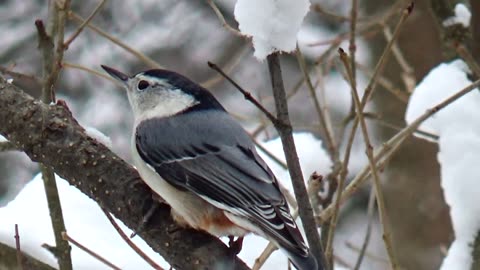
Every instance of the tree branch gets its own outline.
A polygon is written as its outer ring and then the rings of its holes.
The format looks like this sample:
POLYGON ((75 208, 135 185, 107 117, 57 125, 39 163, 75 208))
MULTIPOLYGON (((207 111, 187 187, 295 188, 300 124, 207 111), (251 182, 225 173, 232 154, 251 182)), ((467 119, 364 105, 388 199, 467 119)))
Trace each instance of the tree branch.
POLYGON ((295 196, 297 200, 299 213, 305 232, 306 237, 310 248, 317 260, 319 265, 325 265, 324 255, 319 236, 316 223, 313 214, 313 210, 309 200, 295 145, 292 134, 292 127, 290 123, 286 93, 285 92, 278 53, 272 53, 267 58, 268 64, 277 113, 277 119, 281 124, 275 125, 281 139, 294 190, 295 196))
MULTIPOLYGON (((133 167, 111 152, 108 148, 86 135, 83 129, 73 117, 71 113, 63 102, 59 102, 55 105, 48 105, 34 99, 0 77, 0 133, 18 148, 22 150, 35 162, 41 162, 50 167, 60 176, 76 187, 122 221, 130 228, 136 228, 142 219, 145 202, 151 199, 152 193, 145 184, 139 180, 139 176, 133 167)), ((162 204, 147 226, 139 234, 154 250, 158 252, 174 267, 178 269, 226 269, 245 270, 249 269, 241 260, 232 255, 229 249, 218 239, 205 233, 180 227, 171 219, 169 206, 162 204)))
MULTIPOLYGON (((0 269, 17 269, 17 249, 6 244, 0 243, 0 269)), ((22 252, 22 264, 23 270, 55 270, 55 268, 36 259, 32 257, 27 254, 22 252)))

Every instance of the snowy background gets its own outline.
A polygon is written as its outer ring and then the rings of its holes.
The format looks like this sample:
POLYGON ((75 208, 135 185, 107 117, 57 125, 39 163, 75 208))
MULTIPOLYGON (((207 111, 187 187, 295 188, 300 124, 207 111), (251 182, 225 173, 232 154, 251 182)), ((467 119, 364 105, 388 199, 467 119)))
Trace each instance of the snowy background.
MULTIPOLYGON (((285 14, 263 7, 256 10, 292 19, 287 25, 264 20, 265 29, 250 25, 252 14, 231 0, 215 1, 228 22, 253 39, 243 39, 224 29, 212 9, 203 1, 143 0, 122 2, 108 1, 93 21, 95 25, 158 62, 163 67, 177 71, 208 87, 227 109, 242 122, 247 130, 253 131, 264 121, 263 116, 225 81, 216 79, 218 75, 207 67, 207 60, 222 66, 236 64, 229 74, 273 112, 274 107, 266 62, 261 60, 272 50, 291 51, 296 48, 294 33, 298 31, 298 45, 310 65, 329 49, 330 41, 349 30, 349 23, 340 17, 331 17, 327 13, 349 16, 351 0, 312 0, 309 10, 308 1, 303 0, 285 14), (286 39, 275 35, 277 30, 293 32, 286 39), (314 43, 327 44, 320 46, 310 46, 314 43), (248 21, 243 26, 242 17, 248 21), (234 17, 240 20, 240 27, 234 17)), ((476 179, 480 172, 474 164, 479 161, 480 129, 478 121, 480 98, 476 90, 423 124, 420 129, 436 134, 440 139, 410 138, 381 175, 392 227, 395 249, 402 266, 408 269, 468 269, 472 238, 479 229, 479 217, 475 195, 480 192, 476 179), (443 260, 453 240, 447 259, 443 260), (454 219, 451 227, 450 212, 454 219)), ((413 69, 417 83, 409 100, 401 102, 386 91, 387 84, 382 83, 366 111, 376 113, 381 121, 368 121, 375 147, 396 132, 396 128, 386 127, 383 122, 396 126, 404 126, 426 110, 470 83, 469 71, 461 60, 445 62, 442 58, 441 42, 427 5, 429 1, 418 1, 414 14, 408 20, 397 43, 413 69)), ((38 176, 38 166, 21 153, 0 153, 0 242, 13 245, 14 224, 19 224, 23 250, 52 265, 55 259, 39 245, 53 242, 42 184, 38 176)), ((66 67, 61 74, 58 97, 66 100, 74 115, 82 125, 101 132, 110 138, 113 151, 129 161, 129 140, 132 120, 127 99, 121 89, 109 81, 80 70, 66 67)), ((96 204, 64 181, 58 180, 68 233, 77 240, 90 247, 123 269, 150 269, 118 236, 96 204)), ((37 49, 36 32, 33 23, 35 19, 48 17, 46 1, 22 1, 8 0, 0 2, 0 66, 36 76, 41 76, 40 54, 37 49)), ((306 87, 302 86, 289 102, 303 173, 308 177, 314 170, 323 176, 330 172, 331 161, 326 154, 314 107, 306 87)), ((72 44, 65 54, 65 62, 100 71, 100 63, 131 73, 150 68, 144 62, 87 28, 72 44)), ((343 207, 334 243, 337 264, 350 268, 355 264, 367 225, 366 210, 369 190, 367 185, 343 207)), ((318 92, 332 112, 334 129, 338 130, 350 107, 350 89, 340 73, 341 69, 335 51, 311 74, 313 82, 320 81, 318 92)), ((381 31, 370 30, 357 39, 357 61, 371 70, 384 46, 385 39, 381 31)), ((372 237, 361 269, 386 269, 388 264, 381 236, 381 225, 374 219, 372 237)), ((360 1, 359 28, 386 15, 394 1, 360 1)), ((289 92, 302 76, 294 55, 283 54, 281 59, 286 88, 289 92)), ((250 266, 266 245, 266 240, 253 236, 248 236, 240 255, 250 266)), ((388 62, 383 80, 406 93, 409 88, 404 83, 398 63, 392 57, 388 62)), ((349 168, 349 181, 366 163, 362 136, 357 136, 349 168)), ((283 159, 281 146, 271 126, 257 138, 278 158, 283 159)), ((75 269, 107 269, 74 247, 73 258, 75 269)), ((86 18, 98 3, 98 1, 73 1, 72 10, 86 18)), ((263 269, 286 269, 286 257, 276 251, 263 269)), ((446 24, 457 23, 468 24, 468 7, 456 7, 459 16, 446 20, 446 24)), ((33 96, 39 96, 39 90, 34 81, 12 81, 33 96)), ((158 263, 168 268, 162 258, 136 237, 134 241, 158 263)), ((289 189, 288 173, 270 161, 277 175, 289 189)), ((368 76, 358 70, 358 87, 361 91, 368 82, 368 76)), ((79 24, 69 20, 66 31, 71 34, 79 24)), ((348 51, 348 37, 338 45, 348 51)), ((247 6, 257 1, 240 1, 247 6)), ((387 22, 393 30, 395 19, 387 22)))

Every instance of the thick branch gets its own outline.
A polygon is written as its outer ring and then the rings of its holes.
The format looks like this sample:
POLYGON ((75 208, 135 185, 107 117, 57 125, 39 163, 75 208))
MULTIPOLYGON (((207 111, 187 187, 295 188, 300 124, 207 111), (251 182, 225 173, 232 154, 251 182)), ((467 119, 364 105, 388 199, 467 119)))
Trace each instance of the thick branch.
MULTIPOLYGON (((137 172, 128 164, 113 153, 106 147, 85 134, 84 130, 72 116, 67 107, 61 103, 54 105, 48 105, 34 99, 1 78, 0 80, 0 132, 19 149, 23 150, 33 161, 40 162, 54 169, 54 171, 125 223, 129 228, 136 228, 141 220, 146 200, 151 200, 152 193, 139 179, 137 172)), ((242 261, 235 257, 219 239, 204 233, 179 227, 172 219, 170 215, 170 208, 163 203, 145 229, 139 234, 154 250, 158 252, 174 267, 178 269, 235 269, 242 270, 249 269, 242 261)))

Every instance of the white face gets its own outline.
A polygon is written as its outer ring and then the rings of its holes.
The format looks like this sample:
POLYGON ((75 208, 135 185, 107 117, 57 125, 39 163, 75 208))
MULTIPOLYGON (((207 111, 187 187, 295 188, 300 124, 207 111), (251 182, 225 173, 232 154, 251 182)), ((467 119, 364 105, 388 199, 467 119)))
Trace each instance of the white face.
POLYGON ((139 123, 140 121, 155 117, 166 117, 174 115, 191 107, 198 103, 193 96, 186 93, 176 88, 163 79, 138 74, 134 77, 128 80, 127 85, 128 91, 127 91, 129 100, 135 117, 135 123, 139 123))

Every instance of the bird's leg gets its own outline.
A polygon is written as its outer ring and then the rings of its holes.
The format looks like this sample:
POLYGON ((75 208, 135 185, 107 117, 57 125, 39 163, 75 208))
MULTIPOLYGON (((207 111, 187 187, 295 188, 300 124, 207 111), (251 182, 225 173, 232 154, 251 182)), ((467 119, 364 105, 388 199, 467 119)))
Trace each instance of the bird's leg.
MULTIPOLYGON (((148 210, 143 217, 136 229, 134 230, 130 236, 131 239, 139 233, 142 232, 148 222, 158 208, 160 204, 155 198, 155 195, 152 195, 152 199, 153 199, 150 205, 148 210)), ((144 202, 147 203, 148 199, 144 202)))
POLYGON ((228 236, 229 240, 229 248, 235 255, 239 254, 242 249, 243 243, 243 241, 244 237, 238 237, 237 240, 234 240, 234 236, 228 236))

